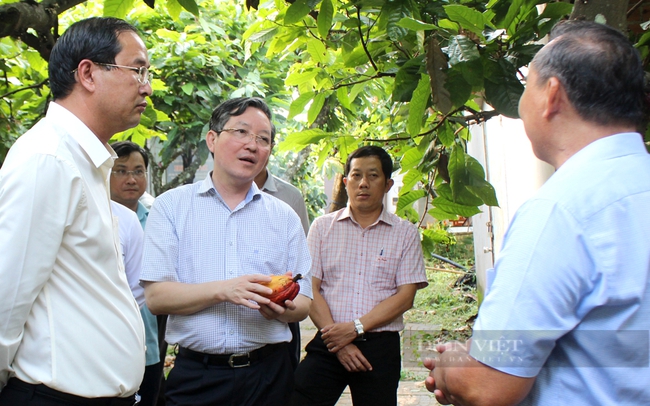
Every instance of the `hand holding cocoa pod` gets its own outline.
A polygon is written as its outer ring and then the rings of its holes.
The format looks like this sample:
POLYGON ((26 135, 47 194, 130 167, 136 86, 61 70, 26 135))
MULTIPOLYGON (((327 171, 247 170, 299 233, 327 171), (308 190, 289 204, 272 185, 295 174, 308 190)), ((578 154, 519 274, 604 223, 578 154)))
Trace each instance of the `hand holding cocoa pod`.
POLYGON ((297 281, 302 278, 301 273, 292 278, 287 275, 271 275, 271 281, 267 283, 259 283, 270 288, 274 291, 269 295, 262 294, 262 296, 269 298, 273 303, 284 306, 284 302, 287 300, 293 300, 299 294, 300 287, 297 281))

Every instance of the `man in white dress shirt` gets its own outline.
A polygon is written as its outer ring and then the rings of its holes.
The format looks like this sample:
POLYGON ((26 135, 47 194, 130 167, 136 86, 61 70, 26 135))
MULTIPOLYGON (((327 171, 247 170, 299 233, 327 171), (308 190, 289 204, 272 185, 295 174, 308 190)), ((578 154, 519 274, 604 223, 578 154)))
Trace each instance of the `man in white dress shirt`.
POLYGON ((107 143, 114 134, 138 125, 151 91, 147 49, 133 26, 114 18, 91 18, 73 24, 58 40, 52 51, 49 63, 50 86, 53 98, 45 117, 15 143, 0 170, 0 297, 0 405, 133 405, 145 366, 144 330, 138 307, 129 288, 121 256, 117 222, 110 209, 109 176, 116 155, 107 143))

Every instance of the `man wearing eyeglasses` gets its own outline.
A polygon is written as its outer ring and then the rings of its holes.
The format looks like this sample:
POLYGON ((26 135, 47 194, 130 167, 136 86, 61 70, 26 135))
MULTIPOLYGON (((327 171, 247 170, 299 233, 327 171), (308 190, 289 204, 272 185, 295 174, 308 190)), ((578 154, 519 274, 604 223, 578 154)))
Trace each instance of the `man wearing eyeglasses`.
POLYGON ((129 288, 122 259, 117 221, 110 208, 109 176, 116 155, 107 142, 114 134, 136 126, 147 104, 146 99, 152 92, 149 82, 147 49, 133 26, 116 18, 90 18, 73 24, 58 40, 51 53, 49 64, 49 81, 53 99, 45 117, 15 143, 0 170, 0 287, 0 405, 133 405, 144 372, 145 362, 144 329, 138 306, 129 288))
POLYGON ((302 321, 308 315, 312 298, 310 270, 311 261, 301 220, 289 205, 259 190, 253 181, 267 162, 274 140, 275 131, 270 110, 263 100, 255 98, 238 98, 224 102, 213 111, 205 141, 214 158, 214 169, 203 181, 171 190, 156 197, 147 222, 141 279, 144 283, 147 305, 154 314, 169 314, 165 341, 179 346, 175 364, 166 381, 167 404, 193 406, 231 404, 242 406, 283 406, 287 404, 293 388, 293 368, 288 344, 292 336, 287 323, 302 321), (283 275, 288 273, 301 275, 299 296, 278 305, 268 299, 271 289, 261 284, 271 280, 270 275, 283 275))
MULTIPOLYGON (((137 216, 141 229, 145 228, 149 210, 139 200, 146 190, 147 177, 146 176, 149 160, 145 150, 138 145, 130 141, 122 141, 111 144, 118 157, 112 169, 110 183, 111 199, 134 212, 137 216)), ((146 344, 146 365, 144 377, 138 393, 141 397, 140 406, 152 406, 156 404, 161 384, 166 344, 159 345, 158 321, 145 304, 141 306, 140 312, 145 326, 146 344)), ((137 267, 126 267, 127 274, 134 296, 143 289, 139 284, 140 272, 139 263, 137 267), (132 275, 133 271, 137 271, 137 275, 132 275)))

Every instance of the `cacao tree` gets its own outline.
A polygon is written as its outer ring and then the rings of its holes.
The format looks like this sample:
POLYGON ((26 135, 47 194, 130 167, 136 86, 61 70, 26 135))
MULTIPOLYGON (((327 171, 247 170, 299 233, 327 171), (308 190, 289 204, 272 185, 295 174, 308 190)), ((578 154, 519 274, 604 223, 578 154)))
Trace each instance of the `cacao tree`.
MULTIPOLYGON (((0 0, 0 46, 2 50, 0 92, 0 138, 0 158, 20 134, 42 116, 49 94, 45 60, 63 22, 103 13, 125 18, 141 28, 151 50, 152 68, 157 75, 151 107, 138 128, 120 135, 142 143, 147 139, 160 139, 160 152, 152 152, 157 192, 190 180, 207 156, 202 140, 209 112, 216 103, 235 94, 263 96, 270 101, 279 113, 282 141, 274 152, 281 157, 289 157, 289 164, 274 164, 274 168, 295 180, 310 178, 313 162, 331 177, 337 176, 348 153, 360 145, 370 143, 384 146, 392 155, 405 178, 398 202, 398 214, 419 223, 424 219, 413 207, 415 203, 428 208, 427 213, 440 220, 476 214, 482 204, 497 205, 494 192, 478 162, 464 152, 470 126, 500 114, 516 118, 518 98, 523 90, 521 70, 540 47, 536 44, 559 19, 578 14, 605 22, 625 21, 644 10, 637 4, 628 9, 627 1, 616 1, 603 8, 600 1, 581 3, 552 2, 491 0, 486 2, 411 0, 363 0, 352 2, 333 0, 256 1, 203 3, 192 0, 141 1, 127 0, 37 2, 0 0), (162 172, 173 159, 180 159, 184 172, 163 186, 162 172)), ((635 23, 630 35, 647 62, 649 37, 644 24, 635 23)), ((449 239, 437 228, 423 230, 424 251, 431 252, 435 242, 449 239)), ((337 195, 333 200, 340 205, 347 198, 337 195)))

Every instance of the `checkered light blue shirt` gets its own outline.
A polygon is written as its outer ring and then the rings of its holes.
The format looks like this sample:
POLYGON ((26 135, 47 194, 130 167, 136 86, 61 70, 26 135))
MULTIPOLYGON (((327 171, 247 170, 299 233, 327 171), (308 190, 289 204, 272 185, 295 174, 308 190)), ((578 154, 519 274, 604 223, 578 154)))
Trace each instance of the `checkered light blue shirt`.
MULTIPOLYGON (((311 262, 304 232, 299 217, 286 203, 259 191, 254 182, 243 202, 231 211, 214 187, 209 174, 204 181, 170 190, 156 198, 148 217, 145 238, 144 257, 141 277, 142 281, 171 281, 192 284, 231 279, 248 274, 284 274, 288 271, 303 274, 300 293, 312 299, 311 277, 309 273, 311 262)), ((234 353, 251 351, 267 344, 291 341, 291 333, 286 323, 275 320, 267 320, 256 310, 230 303, 220 303, 191 315, 171 315, 166 329, 166 341, 197 351, 208 353, 234 353)))

